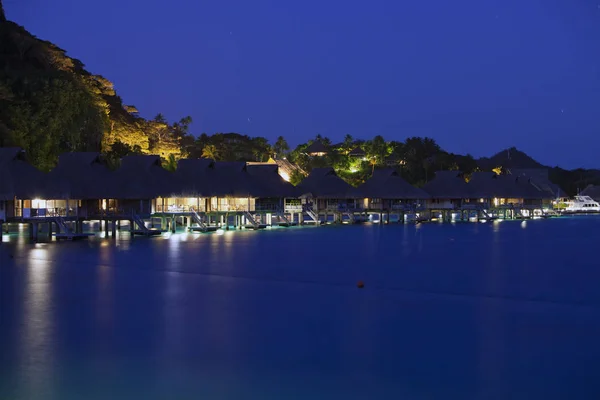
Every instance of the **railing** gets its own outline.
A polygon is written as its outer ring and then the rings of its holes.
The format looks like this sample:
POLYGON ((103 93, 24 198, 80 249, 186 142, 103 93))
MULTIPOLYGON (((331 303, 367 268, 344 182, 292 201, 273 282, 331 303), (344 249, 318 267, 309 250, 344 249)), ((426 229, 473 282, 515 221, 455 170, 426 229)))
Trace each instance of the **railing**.
MULTIPOLYGON (((129 213, 124 209, 122 208, 112 208, 114 209, 104 210, 95 210, 88 213, 91 217, 102 219, 105 218, 109 218, 126 215, 129 213)), ((133 213, 132 209, 130 212, 133 213)))
POLYGON ((255 206, 255 211, 274 211, 279 209, 280 208, 279 204, 275 203, 256 203, 255 206))
POLYGON ((193 219, 198 225, 202 230, 204 230, 208 229, 208 226, 203 222, 201 218, 194 209, 190 207, 190 212, 192 213, 192 217, 193 219))
POLYGON ((290 224, 290 223, 289 219, 285 216, 285 213, 280 209, 282 208, 278 208, 277 211, 277 216, 279 217, 280 221, 283 220, 285 224, 290 224))
POLYGON ((311 206, 310 205, 306 205, 303 207, 303 211, 315 222, 313 223, 319 223, 318 216, 313 210, 311 206))
POLYGON ((254 219, 254 218, 248 211, 244 211, 243 213, 246 218, 254 228, 258 228, 259 226, 258 222, 254 219))
POLYGON ((157 205, 155 209, 156 209, 156 212, 163 213, 181 213, 192 212, 192 210, 196 210, 197 208, 197 212, 205 212, 204 207, 197 207, 186 205, 169 205, 167 206, 157 205))
POLYGON ((342 214, 348 217, 348 219, 349 223, 353 223, 355 222, 355 218, 353 213, 351 212, 346 212, 342 214))
POLYGON ((54 220, 57 225, 61 231, 62 233, 71 234, 73 233, 66 223, 60 215, 56 215, 55 217, 54 215, 54 220))
POLYGON ((75 217, 79 216, 80 209, 53 208, 17 208, 15 214, 16 217, 29 218, 43 217, 59 215, 65 217, 75 217))
POLYGON ((137 215, 135 213, 132 217, 134 222, 139 228, 141 231, 147 233, 151 231, 146 227, 146 226, 143 220, 137 215))

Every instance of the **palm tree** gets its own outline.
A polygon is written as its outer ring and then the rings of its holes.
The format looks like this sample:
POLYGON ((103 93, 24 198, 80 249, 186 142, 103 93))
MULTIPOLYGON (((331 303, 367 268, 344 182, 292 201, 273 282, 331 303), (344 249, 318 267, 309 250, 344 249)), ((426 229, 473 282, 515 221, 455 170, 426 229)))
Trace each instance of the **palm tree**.
POLYGON ((289 152, 289 146, 287 142, 283 136, 279 136, 274 146, 274 151, 277 156, 282 156, 289 152))
POLYGON ((377 157, 378 156, 372 156, 369 161, 372 166, 372 175, 374 174, 374 170, 376 165, 378 164, 377 157))
POLYGON ((205 158, 211 159, 215 162, 218 157, 219 152, 217 149, 215 145, 211 144, 207 144, 202 150, 202 157, 205 158))
POLYGON ((167 162, 165 166, 163 167, 167 170, 171 172, 174 172, 177 168, 177 161, 174 155, 175 154, 170 154, 167 160, 167 162))
POLYGON ((154 121, 158 123, 167 123, 166 119, 162 113, 158 113, 154 118, 154 121))
POLYGON ((346 134, 343 141, 342 148, 344 152, 346 155, 350 153, 352 150, 352 146, 353 148, 354 141, 353 137, 349 134, 346 134))

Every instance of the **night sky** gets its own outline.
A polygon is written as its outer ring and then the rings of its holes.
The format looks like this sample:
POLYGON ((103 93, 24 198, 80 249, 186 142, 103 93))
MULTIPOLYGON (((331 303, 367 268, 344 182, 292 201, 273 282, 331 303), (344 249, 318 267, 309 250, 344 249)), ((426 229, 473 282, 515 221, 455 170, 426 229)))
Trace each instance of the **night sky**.
POLYGON ((320 133, 337 141, 347 133, 362 139, 380 134, 389 140, 402 140, 409 136, 432 136, 448 151, 486 156, 513 145, 546 164, 567 167, 600 167, 600 3, 593 0, 395 0, 347 1, 217 0, 3 0, 8 18, 21 24, 41 38, 52 41, 86 64, 88 69, 113 81, 125 103, 137 106, 146 118, 161 112, 172 121, 191 114, 194 133, 234 132, 264 136, 271 140, 283 134, 293 146, 320 133))

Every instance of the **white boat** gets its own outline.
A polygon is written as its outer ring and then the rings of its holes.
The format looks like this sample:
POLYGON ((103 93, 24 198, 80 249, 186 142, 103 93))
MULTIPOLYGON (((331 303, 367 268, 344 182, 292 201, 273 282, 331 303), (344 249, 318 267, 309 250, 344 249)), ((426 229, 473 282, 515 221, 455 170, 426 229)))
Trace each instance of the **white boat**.
POLYGON ((579 195, 574 197, 574 199, 567 202, 567 207, 563 210, 567 213, 596 213, 600 212, 600 204, 588 196, 583 196, 579 195))

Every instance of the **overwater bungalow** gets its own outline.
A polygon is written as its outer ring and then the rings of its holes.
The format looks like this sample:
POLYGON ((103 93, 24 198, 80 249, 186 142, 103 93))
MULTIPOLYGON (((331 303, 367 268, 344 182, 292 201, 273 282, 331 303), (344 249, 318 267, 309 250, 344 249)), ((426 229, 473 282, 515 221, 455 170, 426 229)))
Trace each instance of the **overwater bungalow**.
POLYGON ((375 170, 372 176, 362 185, 357 188, 357 192, 363 197, 363 207, 365 210, 388 211, 403 211, 414 210, 421 202, 430 198, 430 195, 423 190, 415 187, 406 182, 394 168, 383 169, 375 170))
POLYGON ((291 184, 283 179, 279 173, 277 164, 269 164, 265 165, 247 165, 246 170, 251 179, 251 188, 250 193, 256 198, 255 203, 255 210, 263 212, 273 212, 298 213, 302 212, 301 202, 298 194, 298 190, 291 184))
POLYGON ((216 163, 212 160, 203 158, 201 159, 182 159, 178 161, 177 168, 172 177, 173 183, 177 187, 169 197, 160 197, 156 199, 156 212, 163 213, 186 213, 192 211, 200 213, 210 210, 211 188, 211 184, 210 180, 212 175, 208 175, 209 170, 214 169, 216 163))
POLYGON ((57 166, 47 174, 43 200, 40 200, 40 208, 46 208, 48 212, 62 217, 89 218, 96 217, 115 203, 112 196, 115 175, 109 168, 106 160, 99 152, 74 152, 60 154, 57 166))
POLYGON ((247 171, 247 166, 245 162, 215 162, 214 166, 207 171, 207 181, 210 188, 211 200, 207 212, 255 212, 255 198, 252 192, 257 190, 252 184, 252 180, 247 171))
POLYGON ((116 179, 116 184, 113 192, 116 199, 114 213, 124 215, 136 215, 146 218, 163 206, 158 199, 170 198, 172 194, 180 190, 174 175, 162 167, 162 162, 159 156, 151 155, 129 155, 122 158, 120 167, 115 171, 116 179))
POLYGON ((199 212, 269 211, 273 212, 282 210, 286 207, 297 207, 299 201, 294 186, 285 181, 279 174, 277 164, 252 164, 248 165, 244 162, 216 162, 206 159, 187 159, 179 161, 177 170, 174 174, 174 181, 179 189, 174 191, 174 197, 158 199, 157 210, 161 212, 186 212, 192 209, 199 212))
POLYGON ((471 197, 467 183, 462 172, 458 171, 437 171, 434 179, 426 183, 422 188, 430 197, 426 203, 427 209, 438 210, 451 210, 460 208, 465 200, 471 197))
MULTIPOLYGON (((42 199, 44 195, 44 190, 46 174, 38 170, 28 163, 25 152, 21 148, 15 147, 9 147, 5 148, 0 148, 0 223, 5 222, 19 218, 33 216, 37 216, 37 210, 41 208, 45 209, 47 204, 42 199)), ((44 214, 43 210, 40 214, 44 214)))
POLYGON ((499 207, 503 206, 520 207, 542 207, 545 200, 553 198, 553 194, 542 189, 534 185, 529 178, 522 176, 516 176, 509 174, 498 175, 493 172, 474 172, 468 184, 470 189, 471 199, 490 207, 499 207))
POLYGON ((249 165, 244 162, 216 162, 206 159, 179 160, 177 171, 173 175, 173 181, 177 188, 169 197, 158 198, 156 208, 159 213, 171 215, 182 214, 190 215, 194 221, 202 220, 227 226, 229 217, 235 216, 234 221, 235 226, 245 225, 251 227, 263 226, 262 220, 271 223, 271 216, 275 214, 280 216, 280 220, 287 220, 283 213, 302 212, 294 186, 285 181, 278 172, 278 165, 262 163, 249 165))
POLYGON ((566 192, 558 185, 550 181, 548 171, 549 170, 544 168, 530 169, 521 169, 511 168, 508 172, 510 175, 521 178, 527 178, 531 184, 540 190, 547 193, 547 199, 557 199, 566 198, 567 196, 566 192))
POLYGON ((494 172, 480 171, 472 173, 469 181, 467 185, 468 192, 468 198, 464 199, 463 205, 477 206, 486 209, 493 205, 498 205, 500 198, 502 198, 503 203, 512 200, 504 197, 507 193, 507 182, 494 172))
POLYGON ((355 188, 348 184, 335 173, 334 168, 315 168, 311 172, 297 187, 299 193, 308 207, 313 209, 315 212, 324 211, 330 211, 334 212, 341 211, 349 211, 362 209, 362 203, 358 201, 361 197, 355 188))

